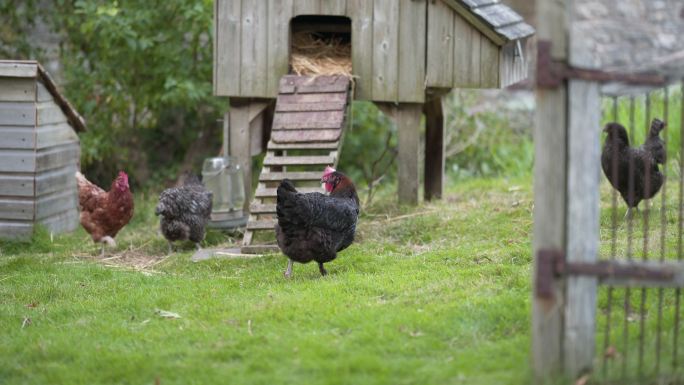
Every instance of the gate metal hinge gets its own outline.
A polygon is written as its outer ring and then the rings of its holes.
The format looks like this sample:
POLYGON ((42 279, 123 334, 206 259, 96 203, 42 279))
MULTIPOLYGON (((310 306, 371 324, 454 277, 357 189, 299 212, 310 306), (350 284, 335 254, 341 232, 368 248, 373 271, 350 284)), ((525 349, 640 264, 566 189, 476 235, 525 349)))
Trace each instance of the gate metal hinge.
POLYGON ((553 59, 551 52, 551 41, 539 40, 537 46, 537 70, 536 83, 539 88, 558 88, 565 80, 572 79, 576 79, 599 82, 599 83, 610 82, 617 82, 635 85, 654 86, 663 86, 667 83, 667 79, 661 75, 650 73, 635 73, 609 72, 601 70, 576 67, 571 66, 565 62, 553 59))
POLYGON ((606 260, 594 262, 567 262, 564 251, 554 249, 539 249, 537 256, 536 276, 535 285, 535 293, 538 298, 547 299, 554 299, 554 282, 558 279, 569 276, 580 276, 595 277, 601 280, 612 279, 618 280, 670 282, 675 279, 677 272, 670 266, 647 266, 643 262, 631 261, 606 260))

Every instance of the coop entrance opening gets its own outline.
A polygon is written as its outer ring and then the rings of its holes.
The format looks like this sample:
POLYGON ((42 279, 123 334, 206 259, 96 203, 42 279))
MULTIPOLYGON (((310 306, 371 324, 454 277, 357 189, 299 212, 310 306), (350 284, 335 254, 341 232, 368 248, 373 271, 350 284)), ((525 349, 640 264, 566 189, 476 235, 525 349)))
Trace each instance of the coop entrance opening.
POLYGON ((351 77, 352 73, 351 46, 351 19, 339 16, 298 16, 291 20, 291 46, 290 66, 291 72, 300 75, 343 75, 351 77))

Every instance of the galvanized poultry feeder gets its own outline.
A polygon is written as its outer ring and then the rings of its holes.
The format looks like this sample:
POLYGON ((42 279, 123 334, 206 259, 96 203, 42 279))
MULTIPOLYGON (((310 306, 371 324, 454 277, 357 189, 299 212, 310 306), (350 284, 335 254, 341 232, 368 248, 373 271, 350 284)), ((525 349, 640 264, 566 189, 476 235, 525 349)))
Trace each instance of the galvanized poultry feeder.
POLYGON ((213 203, 210 223, 208 227, 228 230, 246 226, 248 216, 244 213, 245 199, 244 178, 243 171, 235 158, 229 157, 216 157, 206 159, 204 163, 202 173, 204 184, 213 194, 213 203))

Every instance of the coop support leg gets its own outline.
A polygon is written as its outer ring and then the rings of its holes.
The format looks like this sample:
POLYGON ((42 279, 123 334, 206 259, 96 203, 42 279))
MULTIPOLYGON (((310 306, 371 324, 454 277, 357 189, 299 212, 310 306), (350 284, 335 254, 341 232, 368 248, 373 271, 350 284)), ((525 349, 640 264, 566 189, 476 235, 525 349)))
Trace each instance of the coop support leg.
POLYGON ((444 158, 444 121, 441 97, 435 96, 424 104, 423 109, 426 124, 424 178, 424 196, 426 201, 442 198, 443 190, 445 161, 444 158))
POLYGON ((227 119, 229 122, 229 136, 228 140, 229 146, 229 155, 236 158, 242 168, 244 175, 245 201, 245 209, 247 209, 251 201, 252 181, 250 146, 249 117, 249 102, 245 102, 235 99, 231 99, 230 104, 230 109, 227 113, 227 119))
POLYGON ((420 121, 422 114, 422 105, 418 104, 401 104, 396 107, 395 120, 398 131, 398 197, 400 203, 411 204, 417 204, 419 196, 419 185, 420 181, 419 168, 420 136, 420 121))

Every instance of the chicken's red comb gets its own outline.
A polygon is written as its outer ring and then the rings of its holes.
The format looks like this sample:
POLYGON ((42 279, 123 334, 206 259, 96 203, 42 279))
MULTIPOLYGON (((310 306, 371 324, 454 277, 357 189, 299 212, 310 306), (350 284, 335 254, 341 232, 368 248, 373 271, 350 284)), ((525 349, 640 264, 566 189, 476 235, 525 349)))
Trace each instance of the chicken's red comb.
POLYGON ((323 177, 331 174, 335 172, 336 172, 336 170, 330 166, 327 166, 324 171, 323 177))

